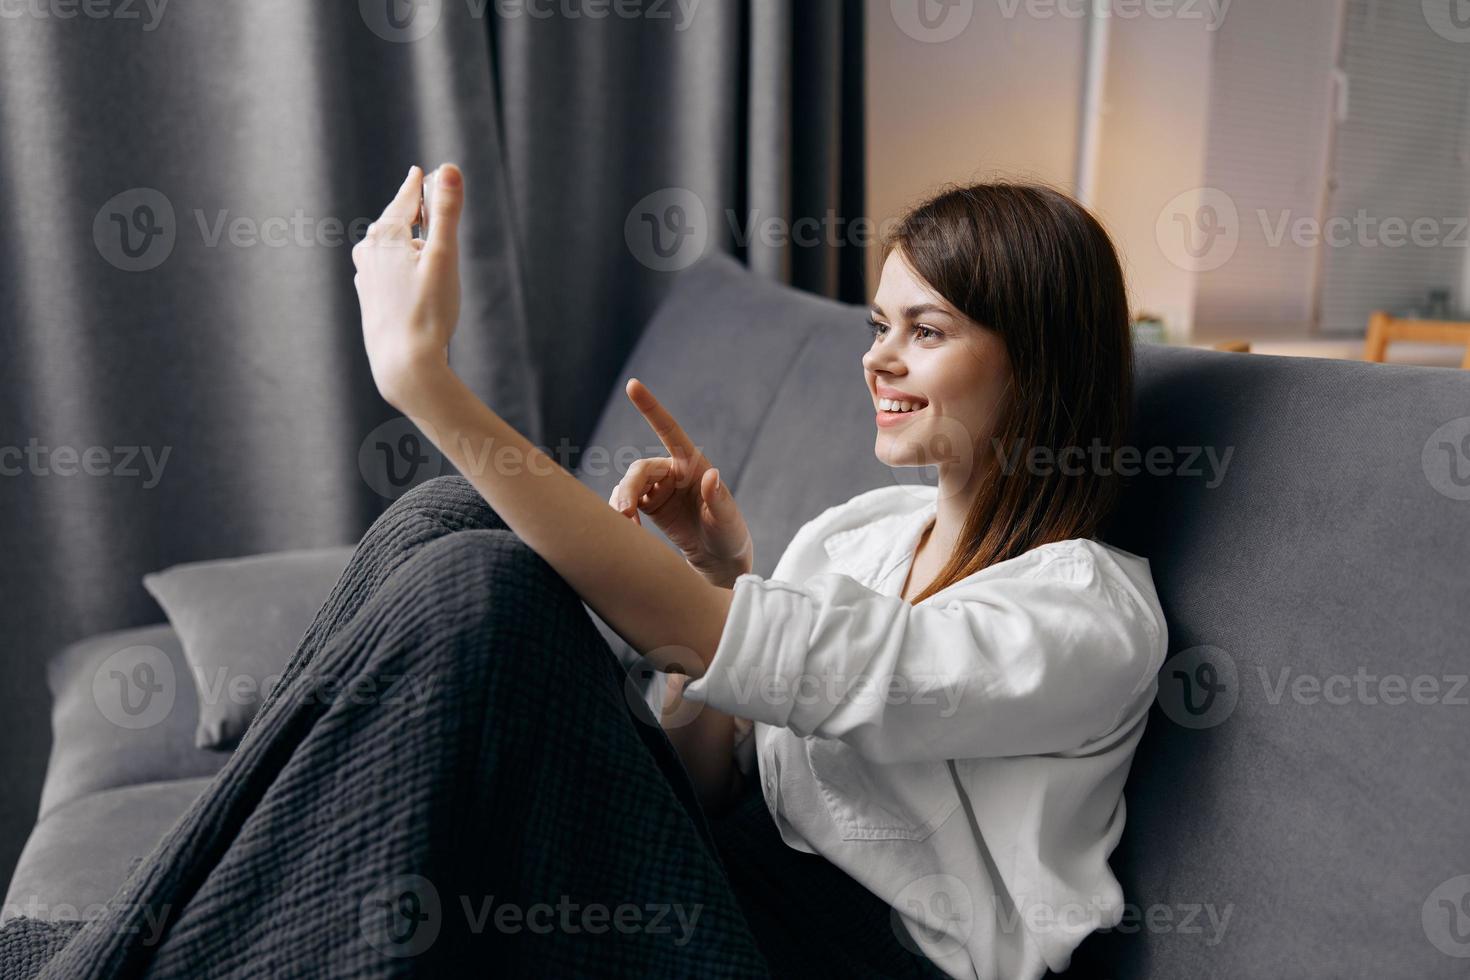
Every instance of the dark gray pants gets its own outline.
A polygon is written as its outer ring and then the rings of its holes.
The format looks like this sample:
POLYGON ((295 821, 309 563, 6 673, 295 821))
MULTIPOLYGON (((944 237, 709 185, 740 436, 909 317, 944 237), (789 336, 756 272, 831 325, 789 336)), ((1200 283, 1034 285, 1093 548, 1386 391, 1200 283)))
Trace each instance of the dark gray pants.
MULTIPOLYGON (((681 868, 717 864, 723 880, 702 878, 699 887, 729 892, 706 904, 719 908, 731 896, 745 917, 744 927, 774 976, 944 976, 933 964, 905 948, 887 905, 825 859, 789 848, 780 838, 755 779, 733 809, 711 820, 701 809, 679 758, 569 586, 538 556, 528 554, 520 561, 537 567, 538 590, 548 598, 536 621, 575 632, 576 643, 509 647, 500 690, 502 711, 531 720, 523 760, 535 762, 534 771, 519 769, 516 795, 522 796, 522 846, 543 856, 531 866, 506 855, 508 864, 541 877, 520 887, 548 897, 579 878, 583 870, 571 841, 612 850, 636 849, 649 859, 633 868, 613 862, 608 869, 629 898, 652 902, 671 897, 669 876, 681 868), (592 769, 598 771, 596 788, 585 785, 592 769), (569 687, 570 672, 582 675, 569 687)), ((530 553, 466 480, 452 475, 411 493, 395 506, 423 516, 411 525, 509 536, 504 545, 530 553)), ((727 976, 746 975, 756 964, 745 954, 741 923, 732 918, 706 921, 693 927, 732 930, 727 976)), ((591 974, 610 975, 597 953, 607 944, 594 942, 572 960, 591 974)), ((579 946, 575 937, 550 935, 526 943, 530 956, 550 945, 579 946)), ((533 638, 543 626, 529 625, 533 638)))
POLYGON ((124 886, 125 899, 58 952, 63 935, 28 921, 0 935, 4 978, 28 976, 45 960, 55 977, 333 976, 778 977, 943 976, 932 964, 902 947, 885 904, 823 858, 792 850, 780 840, 756 784, 730 812, 709 820, 675 751, 574 591, 494 513, 468 482, 455 475, 410 490, 373 523, 226 767, 124 886), (315 695, 322 677, 352 682, 409 677, 423 695, 412 701, 315 695), (147 946, 136 929, 145 910, 169 914, 161 942, 147 946))

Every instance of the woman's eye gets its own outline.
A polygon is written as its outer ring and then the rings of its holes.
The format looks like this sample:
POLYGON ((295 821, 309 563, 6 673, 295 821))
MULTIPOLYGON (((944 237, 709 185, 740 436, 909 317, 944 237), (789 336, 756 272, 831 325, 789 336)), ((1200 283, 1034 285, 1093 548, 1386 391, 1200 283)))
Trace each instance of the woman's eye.
MULTIPOLYGON (((923 325, 917 325, 913 328, 920 340, 934 339, 943 336, 937 330, 923 325)), ((878 337, 884 335, 888 329, 888 325, 869 318, 866 322, 871 333, 878 337)))

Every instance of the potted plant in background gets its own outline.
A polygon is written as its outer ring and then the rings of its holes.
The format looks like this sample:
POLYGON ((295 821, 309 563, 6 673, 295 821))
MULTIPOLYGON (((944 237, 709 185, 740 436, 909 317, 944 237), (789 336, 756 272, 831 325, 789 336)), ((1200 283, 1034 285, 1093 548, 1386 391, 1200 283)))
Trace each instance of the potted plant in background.
POLYGON ((1165 326, 1163 318, 1156 314, 1148 312, 1140 312, 1134 318, 1131 325, 1133 339, 1135 343, 1154 343, 1161 344, 1167 342, 1165 326))

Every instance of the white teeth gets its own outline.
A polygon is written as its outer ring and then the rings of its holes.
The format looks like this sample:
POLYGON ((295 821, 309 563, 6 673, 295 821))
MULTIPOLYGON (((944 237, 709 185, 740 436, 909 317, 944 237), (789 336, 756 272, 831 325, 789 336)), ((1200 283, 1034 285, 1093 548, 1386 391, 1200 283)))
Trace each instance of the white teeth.
POLYGON ((900 402, 892 399, 880 398, 879 403, 879 408, 884 411, 897 412, 907 412, 916 410, 921 407, 920 403, 904 402, 900 402))

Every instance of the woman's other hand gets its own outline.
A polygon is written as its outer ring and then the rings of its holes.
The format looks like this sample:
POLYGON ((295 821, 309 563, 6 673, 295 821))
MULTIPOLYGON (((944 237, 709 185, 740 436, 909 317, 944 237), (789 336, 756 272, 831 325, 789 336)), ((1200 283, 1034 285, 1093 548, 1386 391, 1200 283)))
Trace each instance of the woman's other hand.
POLYGON ((460 302, 457 233, 463 202, 463 175, 454 164, 446 164, 437 171, 429 240, 417 240, 411 236, 420 198, 421 169, 414 165, 394 198, 351 252, 358 272, 354 280, 361 309, 364 341, 376 387, 388 403, 410 413, 414 393, 429 377, 447 367, 447 347, 458 321, 460 302))
POLYGON ((688 562, 711 583, 729 589, 737 577, 753 568, 753 541, 745 521, 727 485, 668 412, 639 380, 631 378, 624 390, 671 455, 636 460, 611 494, 609 504, 641 525, 640 512, 647 515, 682 552, 688 562))

